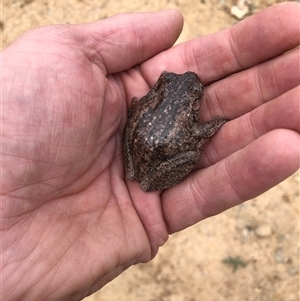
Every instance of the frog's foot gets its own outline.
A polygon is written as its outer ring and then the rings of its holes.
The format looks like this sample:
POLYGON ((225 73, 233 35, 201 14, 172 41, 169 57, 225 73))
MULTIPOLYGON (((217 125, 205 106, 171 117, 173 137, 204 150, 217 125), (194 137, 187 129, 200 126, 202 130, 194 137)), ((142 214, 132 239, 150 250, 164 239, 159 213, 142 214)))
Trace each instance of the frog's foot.
POLYGON ((222 117, 218 116, 215 117, 215 118, 209 121, 202 124, 198 125, 197 126, 196 132, 197 136, 201 137, 201 139, 207 139, 212 136, 219 130, 222 125, 228 121, 228 120, 222 117))
POLYGON ((162 163, 158 166, 156 168, 152 168, 142 180, 139 184, 144 192, 155 191, 166 189, 175 185, 182 181, 189 173, 193 170, 197 163, 199 158, 199 153, 194 151, 188 151, 188 152, 172 158, 162 163))

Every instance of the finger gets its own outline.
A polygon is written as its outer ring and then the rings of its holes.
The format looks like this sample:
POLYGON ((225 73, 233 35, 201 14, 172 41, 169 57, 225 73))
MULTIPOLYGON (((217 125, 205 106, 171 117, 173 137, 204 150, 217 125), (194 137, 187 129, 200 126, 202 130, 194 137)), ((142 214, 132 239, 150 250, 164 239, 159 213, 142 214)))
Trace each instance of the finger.
POLYGON ((142 67, 143 73, 149 75, 149 79, 153 78, 157 78, 162 70, 172 71, 182 73, 188 70, 196 72, 198 74, 205 85, 222 78, 265 61, 292 49, 298 46, 300 41, 299 28, 299 9, 300 5, 297 3, 282 3, 270 7, 238 23, 234 26, 230 28, 220 32, 195 39, 183 44, 179 45, 171 50, 166 51, 147 62, 142 67))
POLYGON ((299 167, 299 134, 290 130, 275 130, 259 138, 245 148, 235 153, 226 159, 206 169, 194 173, 173 189, 166 190, 163 194, 163 203, 162 203, 165 221, 168 225, 170 233, 179 231, 200 221, 208 217, 219 213, 229 208, 255 197, 282 181, 296 171, 299 167))
POLYGON ((300 116, 299 103, 300 87, 298 86, 275 99, 238 118, 233 120, 222 126, 222 127, 209 142, 204 145, 204 152, 199 161, 198 168, 208 167, 239 150, 245 147, 260 137, 276 129, 288 129, 300 133, 300 116))
POLYGON ((101 67, 104 65, 108 74, 122 71, 132 67, 148 59, 158 53, 172 46, 178 37, 182 29, 183 23, 183 18, 179 11, 175 10, 164 10, 164 11, 148 13, 134 13, 122 14, 97 22, 81 26, 82 30, 81 34, 86 37, 83 46, 87 54, 94 63, 101 67))
POLYGON ((300 69, 294 67, 299 64, 300 54, 300 49, 298 48, 281 56, 267 61, 261 64, 216 82, 206 87, 205 92, 205 99, 201 110, 203 114, 204 120, 213 117, 211 112, 225 117, 229 119, 234 119, 279 96, 294 88, 300 84, 300 69))

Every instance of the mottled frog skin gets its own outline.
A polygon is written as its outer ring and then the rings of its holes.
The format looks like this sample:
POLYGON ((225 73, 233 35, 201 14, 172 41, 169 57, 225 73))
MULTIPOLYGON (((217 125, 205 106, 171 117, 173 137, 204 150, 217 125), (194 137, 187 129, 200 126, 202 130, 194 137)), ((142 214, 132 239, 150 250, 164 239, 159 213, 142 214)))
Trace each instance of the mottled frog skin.
POLYGON ((200 125, 199 115, 199 111, 203 98, 204 88, 200 81, 199 77, 194 72, 187 72, 183 74, 178 74, 167 72, 163 72, 157 82, 149 92, 139 100, 134 98, 128 113, 128 120, 125 128, 123 140, 123 154, 126 174, 128 179, 138 181, 144 192, 162 190, 171 187, 183 180, 185 176, 195 168, 201 154, 201 147, 227 120, 219 116, 208 122, 200 125))

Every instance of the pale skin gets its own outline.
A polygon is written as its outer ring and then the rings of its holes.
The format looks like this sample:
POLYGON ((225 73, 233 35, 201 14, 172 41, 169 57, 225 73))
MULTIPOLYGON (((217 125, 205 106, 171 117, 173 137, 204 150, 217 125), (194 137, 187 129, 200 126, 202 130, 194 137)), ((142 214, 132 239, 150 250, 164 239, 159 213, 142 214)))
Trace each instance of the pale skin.
POLYGON ((24 34, 2 52, 2 177, 1 220, 3 300, 79 300, 99 289, 131 265, 151 260, 172 233, 182 230, 202 220, 259 195, 288 177, 299 168, 299 49, 299 3, 284 3, 267 9, 230 28, 212 35, 201 37, 172 48, 182 28, 183 20, 179 11, 171 10, 157 13, 125 14, 87 25, 56 25, 31 30, 24 34), (163 70, 182 73, 188 70, 197 72, 205 86, 205 97, 200 116, 204 122, 217 114, 230 119, 205 147, 197 169, 178 185, 162 192, 143 193, 137 182, 125 180, 121 149, 122 135, 132 97, 145 95, 163 70))

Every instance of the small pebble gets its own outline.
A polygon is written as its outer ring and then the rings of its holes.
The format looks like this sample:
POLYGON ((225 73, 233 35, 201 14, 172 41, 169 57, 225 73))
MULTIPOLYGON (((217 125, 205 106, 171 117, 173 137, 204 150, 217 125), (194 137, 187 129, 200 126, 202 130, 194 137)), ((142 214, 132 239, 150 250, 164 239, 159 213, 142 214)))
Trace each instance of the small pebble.
POLYGON ((259 227, 255 229, 255 235, 260 238, 270 237, 272 234, 272 230, 270 226, 268 225, 263 225, 259 226, 259 227))
POLYGON ((240 0, 236 3, 238 4, 231 7, 231 14, 239 20, 241 20, 245 18, 245 17, 249 12, 249 7, 246 5, 245 0, 240 0))
POLYGON ((282 263, 284 260, 283 253, 281 249, 277 249, 275 252, 275 259, 277 263, 282 263))
POLYGON ((290 276, 293 276, 299 274, 299 267, 292 267, 288 269, 288 272, 290 276))

